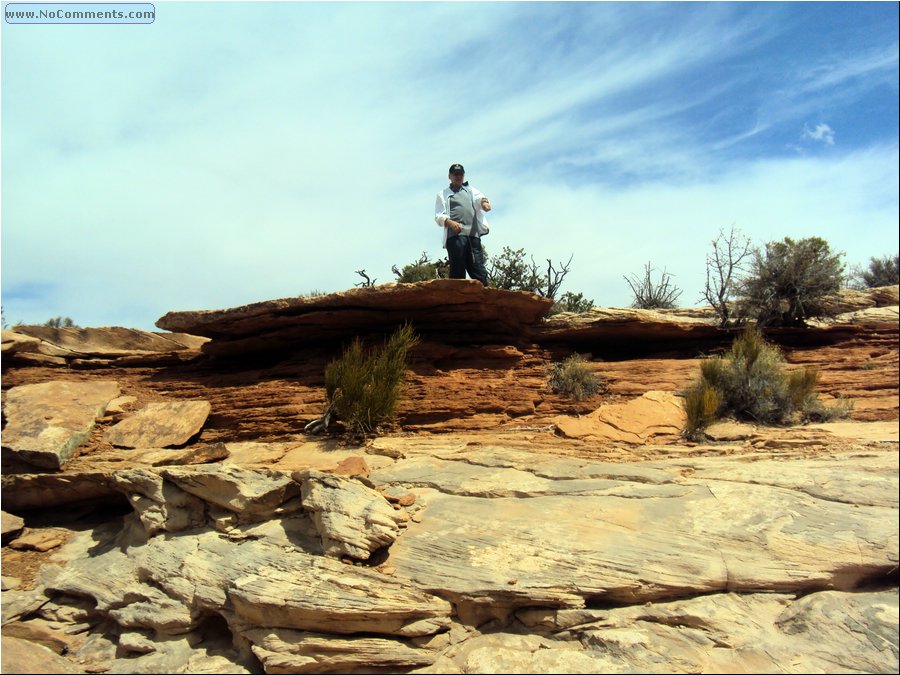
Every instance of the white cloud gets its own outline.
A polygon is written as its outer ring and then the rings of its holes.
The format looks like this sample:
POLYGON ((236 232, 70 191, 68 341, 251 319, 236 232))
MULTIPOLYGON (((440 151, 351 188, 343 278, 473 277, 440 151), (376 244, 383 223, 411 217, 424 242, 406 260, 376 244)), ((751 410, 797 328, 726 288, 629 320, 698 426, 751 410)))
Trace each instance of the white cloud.
POLYGON ((824 143, 828 145, 834 145, 835 132, 830 126, 824 123, 820 123, 811 131, 808 126, 804 126, 804 130, 802 136, 803 138, 824 143))
MULTIPOLYGON (((604 305, 630 302, 622 275, 639 272, 647 259, 673 273, 688 305, 695 301, 707 246, 720 227, 735 223, 759 242, 786 236, 823 236, 856 261, 897 249, 897 152, 895 143, 853 152, 819 159, 746 158, 725 141, 738 127, 724 128, 735 106, 742 115, 749 97, 730 96, 749 84, 752 67, 726 68, 729 77, 706 77, 707 68, 761 46, 776 29, 768 6, 735 22, 731 6, 717 5, 676 12, 665 6, 482 4, 457 45, 435 39, 440 27, 466 18, 474 5, 412 4, 222 3, 210 15, 198 3, 172 5, 154 33, 65 32, 68 42, 40 44, 3 29, 3 289, 6 320, 40 321, 62 314, 89 325, 116 323, 145 328, 168 310, 218 308, 319 290, 351 288, 361 267, 382 282, 391 280, 390 266, 443 252, 430 210, 450 163, 460 160, 495 204, 494 227, 485 245, 494 254, 506 245, 558 260, 576 253, 565 289, 582 292, 604 305)), ((824 123, 806 132, 810 139, 833 145, 834 131, 824 123)), ((795 137, 799 119, 780 109, 795 137)))

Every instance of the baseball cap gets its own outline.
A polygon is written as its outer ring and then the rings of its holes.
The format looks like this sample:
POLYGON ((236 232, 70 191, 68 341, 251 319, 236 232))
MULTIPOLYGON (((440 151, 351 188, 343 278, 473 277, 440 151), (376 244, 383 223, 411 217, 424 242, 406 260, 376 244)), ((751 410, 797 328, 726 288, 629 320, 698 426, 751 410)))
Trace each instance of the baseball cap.
POLYGON ((457 173, 465 173, 465 169, 464 168, 461 164, 456 163, 450 166, 449 172, 450 174, 457 173))

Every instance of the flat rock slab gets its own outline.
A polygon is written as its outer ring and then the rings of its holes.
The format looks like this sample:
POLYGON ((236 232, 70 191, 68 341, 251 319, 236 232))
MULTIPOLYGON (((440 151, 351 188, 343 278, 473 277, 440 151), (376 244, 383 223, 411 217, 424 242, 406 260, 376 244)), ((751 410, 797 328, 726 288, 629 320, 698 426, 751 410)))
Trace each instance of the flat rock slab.
POLYGON ((2 640, 2 672, 13 674, 78 673, 84 672, 63 657, 55 653, 46 647, 27 640, 3 635, 2 640))
POLYGON ((898 511, 888 494, 897 495, 896 453, 884 453, 870 463, 805 460, 794 462, 796 470, 779 472, 778 462, 727 462, 719 458, 695 458, 683 477, 684 463, 671 462, 672 483, 653 484, 582 479, 570 494, 566 480, 553 490, 546 481, 526 481, 521 471, 471 465, 449 478, 436 479, 422 460, 374 473, 372 479, 403 485, 431 485, 418 493, 423 509, 391 548, 388 564, 419 588, 468 603, 490 596, 495 607, 547 604, 579 606, 593 601, 623 603, 648 601, 685 594, 725 591, 780 591, 825 588, 851 589, 875 575, 890 573, 898 561, 898 511), (526 489, 536 489, 531 498, 523 499, 526 489))
POLYGON ((6 409, 7 425, 3 432, 3 448, 19 459, 36 466, 57 470, 65 466, 78 446, 85 442, 97 419, 103 415, 109 402, 120 394, 119 384, 113 381, 78 382, 66 381, 51 381, 44 383, 18 386, 8 391, 6 409))
POLYGON ((110 428, 103 437, 114 446, 130 448, 158 448, 182 445, 186 443, 201 430, 211 410, 211 404, 207 401, 181 401, 177 402, 152 403, 110 428))
POLYGON ((69 533, 67 531, 53 528, 46 528, 44 529, 27 529, 9 545, 10 547, 19 550, 31 550, 43 552, 51 550, 60 546, 66 542, 69 533))
POLYGON ((568 416, 560 416, 553 419, 558 431, 567 437, 595 441, 623 441, 629 443, 642 444, 658 436, 679 436, 685 424, 686 418, 680 398, 671 392, 651 391, 631 401, 604 405, 588 415, 578 417, 568 416))
POLYGON ((62 359, 63 363, 82 360, 102 362, 112 361, 125 363, 130 360, 136 363, 144 362, 151 363, 167 355, 179 354, 186 357, 199 355, 201 346, 209 340, 202 337, 173 333, 155 333, 119 327, 79 328, 54 328, 43 326, 19 326, 12 330, 3 330, 3 351, 11 355, 38 354, 51 359, 62 359))

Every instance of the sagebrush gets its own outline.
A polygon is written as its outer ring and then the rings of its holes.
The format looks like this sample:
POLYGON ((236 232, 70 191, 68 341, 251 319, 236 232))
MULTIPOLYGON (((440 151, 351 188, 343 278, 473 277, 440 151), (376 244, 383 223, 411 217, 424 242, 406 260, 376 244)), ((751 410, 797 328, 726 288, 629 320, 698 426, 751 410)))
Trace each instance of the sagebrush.
POLYGON ((325 380, 328 411, 345 423, 351 433, 362 435, 371 433, 394 416, 401 395, 408 354, 419 341, 412 327, 408 323, 394 332, 381 348, 366 349, 360 339, 356 338, 344 351, 341 357, 328 364, 325 371, 325 380))
POLYGON ((605 382, 593 372, 588 362, 582 355, 573 354, 561 363, 554 363, 549 380, 549 387, 556 393, 564 395, 577 401, 584 400, 607 388, 605 382))
POLYGON ((700 373, 696 382, 684 392, 687 420, 684 432, 690 438, 699 437, 707 426, 717 419, 728 417, 771 425, 780 425, 795 421, 819 421, 847 416, 850 407, 844 402, 829 408, 818 399, 816 392, 819 374, 815 368, 804 368, 788 371, 786 362, 780 350, 766 341, 757 327, 748 327, 734 341, 728 355, 704 359, 700 365, 700 373))
POLYGON ((783 241, 766 243, 764 251, 754 251, 748 275, 742 279, 736 290, 740 300, 738 309, 741 317, 755 322, 759 325, 804 326, 808 318, 833 316, 833 310, 825 301, 827 297, 840 289, 844 278, 844 265, 840 259, 843 254, 832 252, 828 243, 817 236, 795 241, 787 236, 783 241))

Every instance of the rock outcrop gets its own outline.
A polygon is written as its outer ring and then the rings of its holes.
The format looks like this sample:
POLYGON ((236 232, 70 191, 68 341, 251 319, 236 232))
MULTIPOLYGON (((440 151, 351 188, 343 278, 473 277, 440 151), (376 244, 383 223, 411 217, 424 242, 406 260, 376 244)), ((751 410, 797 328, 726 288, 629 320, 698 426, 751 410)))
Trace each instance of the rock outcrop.
POLYGON ((851 420, 786 428, 727 422, 712 427, 707 443, 688 443, 679 436, 684 417, 678 392, 696 376, 700 357, 725 347, 730 339, 703 310, 662 313, 596 309, 585 316, 541 320, 547 300, 456 281, 393 286, 209 312, 169 314, 160 324, 205 335, 203 355, 136 362, 129 356, 59 357, 37 351, 47 340, 18 333, 3 344, 7 353, 62 358, 70 368, 32 359, 4 357, 3 502, 3 668, 41 658, 59 672, 442 672, 896 672, 898 668, 898 326, 889 291, 848 298, 838 319, 809 329, 772 332, 790 366, 816 366, 824 399, 848 395, 854 402, 851 420), (378 337, 411 320, 424 338, 413 355, 396 427, 363 444, 304 436, 300 430, 324 409, 323 369, 347 337, 378 337), (606 380, 606 392, 577 403, 548 390, 549 367, 575 350, 588 354, 591 369, 606 380), (119 432, 140 423, 148 410, 164 410, 165 428, 185 402, 205 402, 200 418, 176 438, 142 434, 127 441, 119 432), (36 470, 24 439, 40 436, 47 425, 66 430, 36 470), (53 406, 86 401, 92 384, 104 391, 73 424, 53 406), (28 398, 44 386, 50 399, 28 398))
POLYGON ((97 419, 103 415, 109 402, 116 398, 121 392, 117 381, 79 382, 51 381, 44 383, 14 387, 7 395, 5 414, 8 421, 3 436, 3 450, 24 461, 37 466, 52 469, 62 469, 76 449, 85 442, 97 419))
POLYGON ((526 292, 486 288, 474 280, 436 280, 411 284, 392 284, 351 290, 321 296, 290 298, 268 301, 225 310, 170 312, 156 322, 157 327, 213 338, 202 349, 210 355, 244 355, 261 351, 295 350, 307 346, 350 339, 356 335, 387 334, 405 321, 412 322, 421 336, 434 336, 446 343, 485 344, 496 342, 517 343, 530 333, 532 328, 550 308, 552 301, 526 292))
MULTIPOLYGON (((231 668, 283 672, 343 672, 369 668, 439 672, 593 672, 605 670, 691 672, 697 669, 767 670, 777 663, 784 672, 808 672, 832 663, 865 663, 867 672, 888 672, 897 665, 896 571, 898 560, 897 450, 874 445, 805 459, 802 452, 739 453, 732 456, 688 456, 626 464, 563 457, 514 447, 419 448, 401 442, 398 458, 372 471, 366 482, 314 471, 206 466, 122 470, 113 479, 135 509, 120 532, 105 527, 74 534, 54 556, 62 565, 33 591, 4 591, 4 621, 43 627, 85 625, 67 648, 72 660, 91 670, 161 672, 162 663, 208 667, 210 616, 236 645, 216 652, 231 668), (120 652, 91 652, 89 639, 119 642, 120 652), (352 542, 355 565, 336 548, 352 542)), ((384 453, 396 442, 383 438, 374 452, 384 453)))
POLYGON ((118 327, 88 328, 54 328, 43 326, 18 326, 11 330, 2 330, 2 356, 25 364, 56 365, 82 367, 169 365, 191 360, 200 356, 200 348, 209 339, 193 335, 174 333, 155 333, 118 327))

